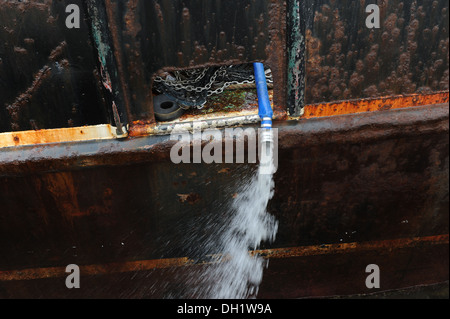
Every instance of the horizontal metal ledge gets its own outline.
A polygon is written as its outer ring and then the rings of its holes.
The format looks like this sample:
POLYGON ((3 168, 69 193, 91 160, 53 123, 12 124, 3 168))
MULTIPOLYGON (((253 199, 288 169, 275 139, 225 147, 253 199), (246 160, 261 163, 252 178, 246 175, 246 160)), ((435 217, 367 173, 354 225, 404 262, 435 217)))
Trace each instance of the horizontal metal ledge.
MULTIPOLYGON (((276 259, 325 255, 353 253, 364 251, 373 251, 390 252, 395 249, 403 249, 422 246, 445 245, 449 245, 449 234, 432 236, 411 238, 404 238, 388 240, 368 242, 363 242, 297 247, 293 247, 265 250, 249 251, 249 255, 258 255, 266 259, 276 259)), ((145 271, 178 267, 184 267, 193 266, 201 264, 211 264, 220 262, 227 259, 225 256, 219 254, 210 256, 204 260, 194 260, 188 257, 161 259, 145 260, 115 263, 110 264, 90 265, 80 266, 84 275, 93 276, 105 275, 117 273, 121 273, 145 271)), ((0 282, 5 281, 17 281, 64 277, 68 275, 65 270, 65 267, 52 267, 48 268, 41 268, 14 270, 8 270, 0 271, 0 282)))
POLYGON ((87 141, 92 140, 98 140, 113 139, 118 137, 116 134, 116 129, 110 125, 105 124, 103 125, 90 126, 67 128, 40 130, 35 130, 15 132, 0 133, 0 152, 2 148, 44 144, 87 141))
MULTIPOLYGON (((415 135, 448 131, 449 125, 449 104, 438 104, 385 111, 371 112, 299 120, 275 122, 273 127, 278 128, 279 144, 279 149, 293 148, 303 145, 316 145, 322 143, 360 142, 392 135, 415 135)), ((55 171, 107 165, 126 165, 143 162, 166 160, 170 160, 170 149, 175 142, 170 140, 170 135, 152 135, 120 140, 95 140, 82 142, 60 143, 4 148, 0 150, 0 176, 5 176, 44 171, 55 171)))

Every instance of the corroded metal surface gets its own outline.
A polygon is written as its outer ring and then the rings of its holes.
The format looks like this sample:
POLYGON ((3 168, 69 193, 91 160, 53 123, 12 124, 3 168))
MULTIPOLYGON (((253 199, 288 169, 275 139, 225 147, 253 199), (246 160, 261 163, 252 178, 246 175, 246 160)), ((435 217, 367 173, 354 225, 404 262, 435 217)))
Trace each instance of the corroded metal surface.
POLYGON ((124 133, 128 124, 138 122, 153 123, 152 96, 152 78, 158 71, 261 61, 270 67, 274 76, 274 107, 296 117, 303 115, 302 109, 306 104, 326 103, 346 100, 410 94, 425 94, 448 91, 448 2, 435 0, 428 5, 422 1, 391 1, 381 3, 381 29, 370 29, 365 26, 365 5, 358 1, 243 0, 230 7, 227 1, 144 1, 138 0, 76 1, 82 10, 82 29, 68 30, 64 25, 66 1, 25 1, 5 0, 0 10, 3 26, 0 32, 2 59, 0 63, 1 89, 0 102, 0 131, 14 131, 102 124, 111 124, 124 133))
MULTIPOLYGON (((443 282, 448 276, 448 249, 448 245, 437 245, 437 246, 409 249, 393 248, 390 252, 375 250, 357 254, 322 255, 305 257, 297 257, 270 261, 269 267, 265 272, 265 279, 259 290, 259 296, 264 299, 275 298, 290 298, 329 297, 354 295, 357 291, 360 298, 376 292, 366 288, 365 283, 367 273, 361 270, 376 259, 383 271, 381 282, 387 289, 381 292, 391 292, 399 287, 410 288, 418 281, 423 281, 425 286, 443 282), (311 269, 311 263, 323 266, 311 269), (429 268, 433 262, 437 262, 433 268, 429 268)), ((175 269, 158 269, 101 275, 89 275, 81 282, 82 288, 69 290, 64 285, 64 277, 52 277, 38 280, 6 281, 0 283, 0 296, 4 298, 36 298, 37 295, 44 298, 164 298, 169 294, 170 298, 186 298, 186 292, 193 286, 187 286, 182 282, 189 277, 189 271, 201 271, 203 264, 175 269)), ((426 299, 430 295, 423 295, 426 299)), ((414 286, 419 288, 424 286, 414 286)))
MULTIPOLYGON (((436 105, 280 123, 280 166, 275 176, 276 190, 268 209, 280 221, 280 229, 275 244, 261 247, 271 260, 261 287, 261 297, 298 297, 337 293, 364 293, 364 282, 354 276, 359 264, 378 262, 385 267, 386 289, 447 280, 448 274, 443 267, 448 263, 448 105, 436 105), (323 285, 320 280, 328 271, 334 285, 323 285), (417 258, 426 252, 427 258, 417 258)), ((91 142, 4 150, 0 153, 0 201, 2 205, 0 237, 1 260, 0 271, 11 276, 19 269, 59 269, 73 263, 83 266, 96 265, 86 281, 84 296, 133 296, 160 297, 167 293, 183 294, 183 278, 207 265, 198 262, 206 259, 196 249, 207 238, 214 240, 215 227, 206 227, 212 219, 218 225, 235 193, 237 184, 257 168, 253 165, 173 165, 168 156, 172 143, 165 137, 154 136, 118 141, 91 142), (152 269, 139 268, 139 261, 174 258, 191 266, 182 268, 160 267, 150 261, 147 265, 152 269), (121 265, 135 266, 139 272, 112 274, 121 265), (120 287, 106 284, 110 278, 121 281, 120 287), (154 285, 141 285, 129 278, 139 278, 154 285), (104 271, 105 275, 95 275, 95 268, 104 271)), ((38 287, 57 287, 62 279, 54 278, 31 281, 5 281, 0 283, 0 290, 5 295, 36 294, 43 297, 47 293, 38 287)), ((68 290, 60 296, 72 296, 68 290)))
MULTIPOLYGON (((111 35, 111 41, 120 77, 119 83, 123 92, 131 124, 135 121, 154 122, 151 97, 152 80, 156 73, 162 70, 169 70, 222 65, 238 64, 263 61, 270 67, 278 85, 275 88, 275 107, 285 109, 285 72, 286 64, 284 55, 285 41, 285 2, 272 0, 266 1, 240 1, 231 6, 228 1, 168 1, 164 0, 152 1, 129 0, 125 1, 110 0, 104 3, 105 10, 107 14, 107 27, 111 35)), ((87 7, 102 7, 104 2, 92 1, 87 7)))
MULTIPOLYGON (((0 153, 0 175, 28 174, 39 171, 46 171, 49 166, 56 170, 63 170, 69 168, 82 168, 109 165, 120 165, 140 163, 144 161, 169 161, 170 149, 174 143, 167 134, 160 136, 146 136, 139 138, 132 138, 122 141, 113 140, 99 143, 94 141, 74 144, 69 143, 45 145, 40 146, 3 149, 0 153), (25 165, 31 161, 33 165, 25 165)), ((366 113, 356 115, 336 116, 332 118, 316 119, 297 121, 285 121, 277 122, 276 126, 281 128, 280 144, 281 148, 294 148, 301 145, 312 145, 326 141, 339 143, 347 139, 356 141, 360 138, 358 128, 362 126, 372 127, 377 123, 373 132, 374 137, 381 137, 399 133, 410 134, 419 134, 413 125, 420 124, 422 132, 427 133, 448 129, 448 104, 434 106, 414 107, 397 110, 366 113)))
POLYGON ((363 112, 370 112, 387 110, 435 104, 444 104, 449 102, 449 92, 438 92, 440 93, 403 95, 397 96, 389 96, 382 98, 372 98, 323 103, 305 105, 303 119, 327 116, 331 116, 347 114, 355 114, 363 112))
POLYGON ((389 291, 417 286, 415 283, 420 282, 424 285, 428 285, 445 282, 449 276, 448 245, 430 246, 399 249, 394 246, 388 250, 378 249, 365 252, 344 254, 322 255, 284 259, 274 259, 270 261, 270 266, 265 273, 266 277, 273 278, 272 281, 264 281, 260 288, 259 298, 301 298, 328 297, 352 295, 354 291, 359 291, 361 295, 372 294, 374 290, 367 289, 365 282, 368 275, 364 270, 369 265, 375 262, 381 268, 381 291, 389 291), (288 262, 290 268, 295 271, 287 272, 283 269, 288 262), (429 267, 432 262, 436 263, 433 267, 429 267), (319 267, 313 267, 311 265, 322 265, 319 267))
POLYGON ((95 48, 90 41, 88 25, 81 19, 81 29, 69 30, 65 25, 65 9, 68 3, 76 3, 80 5, 81 1, 23 1, 9 0, 1 2, 0 9, 0 132, 47 129, 88 125, 109 124, 109 114, 105 104, 94 52, 95 48))
MULTIPOLYGON (((265 259, 282 259, 300 257, 324 255, 345 254, 351 254, 372 251, 385 251, 393 248, 398 249, 418 248, 419 247, 423 248, 449 244, 449 235, 435 236, 399 239, 371 242, 360 242, 337 244, 326 244, 315 246, 310 246, 294 247, 253 251, 248 251, 251 256, 260 256, 265 259)), ((207 260, 196 260, 185 257, 181 258, 174 258, 147 260, 142 260, 119 263, 115 263, 99 265, 83 265, 82 269, 85 276, 98 276, 125 273, 148 271, 160 269, 167 269, 179 267, 187 267, 201 264, 204 265, 208 264, 213 265, 219 263, 217 256, 212 256, 207 260)), ((48 278, 62 278, 67 276, 65 267, 50 267, 48 268, 34 268, 9 271, 0 271, 0 282, 11 281, 36 280, 48 278)))
MULTIPOLYGON (((423 285, 440 283, 448 277, 448 261, 431 273, 429 259, 424 263, 425 258, 418 258, 419 254, 425 252, 435 258, 447 248, 448 257, 448 235, 374 242, 297 247, 257 252, 275 264, 266 271, 264 283, 259 292, 259 298, 285 298, 316 297, 355 294, 369 294, 374 292, 364 287, 365 278, 362 270, 369 263, 377 262, 385 270, 393 264, 402 266, 402 272, 383 271, 383 284, 388 292, 394 289, 410 288, 417 280, 414 276, 420 275, 423 285), (313 259, 319 260, 325 256, 327 262, 325 267, 312 271, 307 261, 313 259), (336 275, 336 269, 330 270, 331 260, 340 273, 335 279, 328 272, 336 275), (421 272, 411 271, 418 266, 422 266, 421 272), (342 277, 347 281, 347 285, 342 285, 342 277), (330 281, 329 285, 323 285, 324 280, 330 281), (356 255, 359 260, 355 263, 356 255), (286 266, 286 262, 293 266, 286 266)), ((160 298, 170 294, 186 297, 182 280, 189 278, 189 270, 196 271, 201 267, 214 267, 214 262, 206 262, 184 258, 143 260, 122 263, 95 265, 84 265, 81 269, 84 278, 89 278, 86 283, 83 279, 83 293, 57 288, 67 275, 64 267, 25 269, 18 271, 0 271, 0 297, 36 298, 36 287, 52 287, 56 288, 39 291, 40 297, 47 298, 99 298, 103 297, 132 298, 160 298), (115 278, 114 283, 107 284, 104 278, 115 278), (13 289, 20 282, 21 290, 13 289), (180 274, 182 270, 186 270, 186 274, 180 274)))
POLYGON ((116 130, 109 125, 99 125, 97 126, 90 126, 71 128, 54 129, 44 130, 1 133, 0 134, 0 149, 8 147, 31 145, 58 143, 76 142, 94 140, 112 139, 118 137, 114 134, 116 130))
MULTIPOLYGON (((215 264, 197 248, 206 240, 213 242, 240 183, 257 169, 254 164, 174 165, 170 160, 171 141, 168 134, 175 124, 155 125, 151 103, 152 76, 158 71, 263 60, 274 74, 274 105, 279 135, 279 168, 275 176, 276 191, 267 209, 280 221, 277 239, 272 245, 265 244, 258 253, 271 261, 260 290, 260 298, 299 297, 366 293, 364 267, 375 262, 383 268, 383 289, 393 289, 448 280, 448 140, 448 1, 433 1, 429 7, 420 1, 382 2, 382 29, 367 30, 363 3, 358 1, 243 0, 230 7, 229 1, 117 0, 78 2, 84 11, 82 30, 70 31, 63 26, 65 1, 5 1, 0 8, 0 39, 6 39, 0 50, 0 131, 34 130, 2 134, 4 146, 0 154, 0 297, 190 297, 185 278, 215 264), (83 291, 68 291, 61 280, 63 267, 74 263, 85 268, 87 277, 83 291), (99 140, 100 134, 84 134, 82 124, 106 124, 108 139, 113 124, 121 131, 131 124, 130 136, 123 140, 99 140), (74 126, 79 127, 54 131, 37 129, 74 126), (287 108, 296 119, 286 121, 287 108)), ((256 123, 257 115, 250 110, 214 111, 211 119, 194 113, 179 120, 179 125, 219 127, 256 123)))
POLYGON ((304 9, 301 5, 301 1, 297 0, 287 0, 287 18, 286 22, 287 28, 287 84, 287 108, 290 116, 297 117, 302 116, 302 110, 305 105, 306 51, 306 39, 305 35, 306 21, 306 13, 304 13, 304 9))
MULTIPOLYGON (((218 129, 228 127, 233 127, 260 123, 261 119, 258 113, 258 108, 256 91, 229 91, 218 97, 213 98, 200 110, 190 110, 178 119, 170 122, 160 123, 154 123, 147 121, 136 121, 132 123, 129 132, 130 136, 135 137, 149 135, 167 135, 179 130, 190 131, 194 129, 218 129)), ((280 121, 288 119, 285 111, 274 107, 274 112, 273 119, 280 121)), ((273 90, 269 91, 269 97, 273 106, 273 90)))
POLYGON ((306 21, 306 100, 307 104, 402 94, 425 93, 448 90, 449 86, 449 12, 448 1, 384 1, 379 3, 381 25, 379 29, 370 29, 366 27, 365 22, 368 15, 365 11, 366 2, 353 0, 343 1, 332 1, 326 0, 316 1, 308 0, 301 3, 302 12, 306 21))

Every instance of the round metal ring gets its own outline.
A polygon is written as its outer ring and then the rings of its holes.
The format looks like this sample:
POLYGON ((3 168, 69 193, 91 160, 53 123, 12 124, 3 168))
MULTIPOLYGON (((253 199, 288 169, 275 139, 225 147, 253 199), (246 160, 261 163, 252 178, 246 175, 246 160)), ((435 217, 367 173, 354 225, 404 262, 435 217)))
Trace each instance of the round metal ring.
POLYGON ((166 95, 162 94, 161 95, 155 96, 153 102, 154 100, 154 112, 156 120, 161 121, 171 121, 176 119, 183 115, 185 110, 181 107, 179 105, 174 99, 166 95))

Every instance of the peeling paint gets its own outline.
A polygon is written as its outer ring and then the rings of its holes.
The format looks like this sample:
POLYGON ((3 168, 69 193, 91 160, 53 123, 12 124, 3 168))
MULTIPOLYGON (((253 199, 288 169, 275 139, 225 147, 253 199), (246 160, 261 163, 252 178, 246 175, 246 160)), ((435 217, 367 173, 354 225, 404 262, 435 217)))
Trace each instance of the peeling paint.
POLYGON ((449 92, 438 92, 440 93, 422 94, 415 94, 396 96, 388 96, 380 98, 372 98, 325 103, 319 103, 305 106, 302 118, 306 119, 319 117, 340 115, 347 114, 355 114, 364 112, 387 111, 385 110, 395 109, 438 104, 444 104, 449 102, 449 92))
POLYGON ((34 130, 18 132, 14 132, 0 133, 0 149, 10 147, 34 145, 60 143, 75 142, 95 140, 113 139, 118 137, 115 133, 116 129, 108 125, 100 125, 98 126, 90 126, 58 129, 40 130, 34 131, 34 130))

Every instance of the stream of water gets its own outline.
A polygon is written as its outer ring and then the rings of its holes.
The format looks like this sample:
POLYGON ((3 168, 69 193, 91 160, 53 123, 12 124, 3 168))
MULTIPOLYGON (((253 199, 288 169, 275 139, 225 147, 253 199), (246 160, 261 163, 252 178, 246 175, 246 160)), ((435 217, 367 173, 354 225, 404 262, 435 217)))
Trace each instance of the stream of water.
POLYGON ((278 228, 278 224, 275 218, 267 212, 267 206, 274 193, 274 182, 273 178, 274 166, 272 151, 268 148, 270 156, 262 156, 260 167, 250 180, 243 181, 238 191, 238 195, 233 201, 229 217, 221 227, 222 231, 220 235, 221 254, 216 265, 207 269, 202 276, 209 284, 203 288, 202 297, 213 299, 240 299, 251 298, 256 296, 263 277, 263 273, 268 261, 259 256, 252 256, 248 251, 258 249, 263 241, 271 242, 275 239, 278 228))

